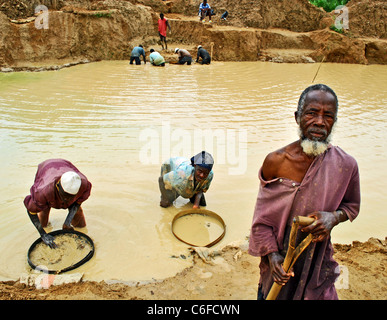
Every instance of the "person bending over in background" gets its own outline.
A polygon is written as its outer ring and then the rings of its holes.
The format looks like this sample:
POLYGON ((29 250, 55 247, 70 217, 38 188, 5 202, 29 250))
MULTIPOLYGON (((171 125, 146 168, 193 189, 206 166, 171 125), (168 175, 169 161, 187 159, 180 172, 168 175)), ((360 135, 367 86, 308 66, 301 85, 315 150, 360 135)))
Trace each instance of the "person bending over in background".
POLYGON ((165 66, 165 62, 164 58, 160 55, 161 54, 157 52, 153 49, 150 49, 150 54, 149 59, 151 64, 155 66, 165 66))
POLYGON ((211 62, 211 57, 207 50, 206 50, 200 45, 198 46, 197 57, 196 62, 199 62, 200 57, 202 59, 200 64, 210 64, 211 62))
POLYGON ((187 65, 191 65, 192 61, 192 57, 190 53, 187 50, 183 49, 176 48, 175 50, 175 54, 178 54, 178 64, 184 65, 183 64, 187 63, 187 65))
POLYGON ((141 62, 140 57, 143 56, 144 64, 146 64, 146 61, 145 50, 144 50, 142 45, 137 46, 139 47, 134 47, 131 53, 130 62, 130 64, 133 64, 133 61, 135 61, 136 65, 141 65, 141 62))

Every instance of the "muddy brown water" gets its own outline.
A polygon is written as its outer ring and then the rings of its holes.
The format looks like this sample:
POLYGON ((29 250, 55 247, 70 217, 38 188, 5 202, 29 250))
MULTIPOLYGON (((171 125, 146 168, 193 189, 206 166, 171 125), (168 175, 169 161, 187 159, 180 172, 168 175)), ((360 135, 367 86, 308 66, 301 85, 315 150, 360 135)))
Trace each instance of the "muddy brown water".
MULTIPOLYGON (((186 244, 177 240, 171 232, 171 220, 179 211, 191 208, 191 204, 180 198, 172 208, 164 209, 159 206, 158 178, 161 162, 170 156, 191 156, 205 148, 215 157, 214 180, 206 197, 208 209, 220 215, 227 225, 226 235, 217 247, 248 237, 258 186, 257 172, 266 154, 297 139, 297 127, 293 116, 299 95, 312 82, 318 64, 280 64, 257 62, 216 62, 209 66, 184 66, 168 65, 164 68, 146 66, 129 66, 126 60, 85 64, 58 71, 34 73, 28 72, 0 74, 0 159, 2 166, 0 176, 0 279, 18 279, 21 274, 30 271, 25 258, 28 248, 38 236, 26 213, 23 202, 32 184, 38 164, 48 158, 63 158, 71 160, 93 183, 92 195, 83 205, 88 227, 78 230, 88 234, 94 241, 96 252, 91 260, 75 271, 84 273, 87 280, 145 281, 169 277, 191 264, 186 244)), ((323 64, 315 81, 330 85, 337 93, 340 105, 338 122, 332 141, 356 158, 360 167, 362 199, 360 216, 353 223, 347 222, 335 228, 332 235, 334 242, 350 243, 354 240, 364 241, 371 237, 384 238, 386 234, 386 198, 387 176, 386 164, 387 100, 387 66, 323 64)), ((52 210, 48 231, 60 229, 68 210, 52 210)))

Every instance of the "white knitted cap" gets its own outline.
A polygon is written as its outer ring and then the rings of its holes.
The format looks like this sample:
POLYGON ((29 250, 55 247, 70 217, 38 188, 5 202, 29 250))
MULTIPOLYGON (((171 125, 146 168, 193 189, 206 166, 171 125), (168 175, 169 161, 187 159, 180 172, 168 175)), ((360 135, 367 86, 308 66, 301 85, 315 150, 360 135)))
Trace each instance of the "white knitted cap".
POLYGON ((72 195, 76 195, 78 192, 80 188, 81 184, 81 180, 80 176, 76 173, 72 171, 68 171, 61 176, 61 178, 60 182, 62 187, 65 192, 72 195))

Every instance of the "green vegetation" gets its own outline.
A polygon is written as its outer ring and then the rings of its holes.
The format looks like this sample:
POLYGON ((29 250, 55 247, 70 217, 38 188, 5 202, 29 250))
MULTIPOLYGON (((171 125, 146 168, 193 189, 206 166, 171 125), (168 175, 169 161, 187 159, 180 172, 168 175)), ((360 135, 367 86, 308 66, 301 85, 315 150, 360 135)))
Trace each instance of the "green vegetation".
POLYGON ((105 17, 111 17, 111 13, 109 12, 110 13, 104 12, 96 12, 98 13, 94 13, 93 16, 96 17, 100 18, 105 17))
POLYGON ((318 7, 322 7, 326 12, 330 12, 334 10, 337 6, 347 4, 349 0, 309 0, 312 4, 318 7))
POLYGON ((332 30, 341 34, 345 33, 343 31, 343 29, 339 29, 335 27, 337 26, 334 25, 331 25, 330 28, 332 30))

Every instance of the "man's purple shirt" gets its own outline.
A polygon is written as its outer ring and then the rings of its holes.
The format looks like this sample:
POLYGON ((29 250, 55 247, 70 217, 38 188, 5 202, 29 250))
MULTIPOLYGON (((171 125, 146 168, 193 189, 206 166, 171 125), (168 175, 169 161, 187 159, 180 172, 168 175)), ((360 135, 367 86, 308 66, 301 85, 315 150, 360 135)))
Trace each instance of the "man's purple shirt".
MULTIPOLYGON (((249 246, 249 253, 254 256, 261 256, 260 272, 261 276, 260 282, 266 296, 273 282, 268 262, 267 255, 272 252, 280 252, 287 249, 285 245, 293 218, 297 216, 306 216, 315 211, 326 211, 331 212, 342 209, 351 221, 357 217, 360 207, 360 187, 358 166, 355 159, 338 147, 329 146, 326 152, 316 157, 310 166, 301 183, 280 177, 266 182, 262 176, 262 168, 259 172, 260 187, 253 218, 249 246)), ((329 238, 321 243, 312 243, 305 254, 306 258, 302 259, 304 265, 299 269, 303 272, 298 282, 293 285, 292 293, 285 299, 318 299, 328 291, 332 292, 331 288, 337 276, 337 264, 333 258, 333 248, 329 238)), ((333 289, 333 294, 337 293, 333 289)))
POLYGON ((80 204, 86 200, 87 200, 90 195, 92 185, 84 175, 69 161, 62 159, 49 159, 39 164, 33 185, 30 190, 30 195, 26 196, 24 200, 24 204, 28 211, 32 213, 40 212, 50 208, 61 209, 66 209, 71 205, 76 202, 80 204), (63 173, 68 172, 69 171, 74 171, 81 177, 81 185, 77 194, 68 201, 63 201, 59 196, 59 194, 56 188, 56 184, 60 179, 63 173))

